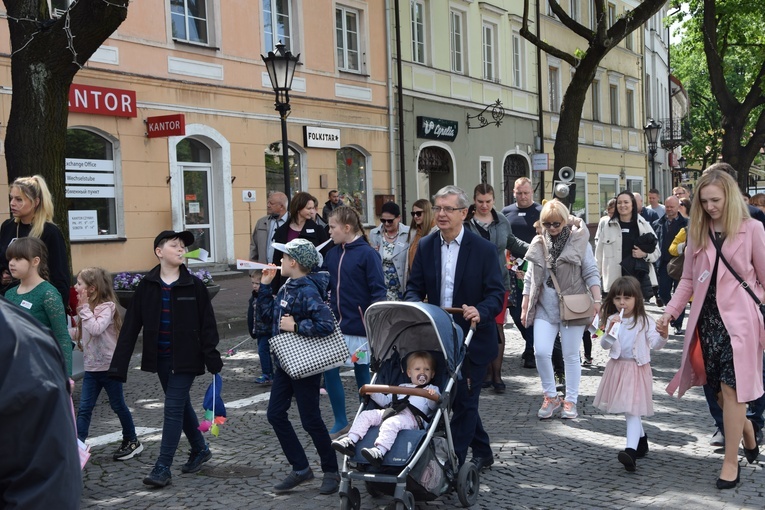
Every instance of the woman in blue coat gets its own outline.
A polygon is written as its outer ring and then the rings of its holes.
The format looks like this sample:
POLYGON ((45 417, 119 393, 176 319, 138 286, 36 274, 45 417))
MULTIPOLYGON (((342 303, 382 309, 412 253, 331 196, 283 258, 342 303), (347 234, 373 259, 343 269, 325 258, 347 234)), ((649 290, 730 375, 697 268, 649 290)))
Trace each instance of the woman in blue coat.
MULTIPOLYGON (((330 275, 329 292, 330 306, 346 339, 352 358, 357 385, 360 387, 370 382, 369 359, 369 350, 363 316, 368 306, 375 302, 386 300, 386 287, 381 262, 378 254, 369 244, 364 235, 361 221, 356 211, 346 206, 340 206, 332 212, 329 219, 329 234, 336 246, 327 253, 325 266, 330 275)), ((332 405, 335 422, 329 433, 333 439, 343 433, 348 425, 346 413, 344 392, 339 373, 339 368, 325 371, 325 385, 332 405)))

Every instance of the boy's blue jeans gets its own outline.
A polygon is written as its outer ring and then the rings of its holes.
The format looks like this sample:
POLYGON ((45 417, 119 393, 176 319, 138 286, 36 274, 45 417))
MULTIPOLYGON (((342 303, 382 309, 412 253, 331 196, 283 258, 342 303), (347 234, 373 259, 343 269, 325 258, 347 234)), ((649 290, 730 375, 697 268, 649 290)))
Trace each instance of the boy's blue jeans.
POLYGON ((123 383, 110 378, 107 371, 101 372, 86 372, 83 378, 82 389, 77 419, 77 436, 83 442, 88 436, 92 413, 102 388, 106 391, 111 408, 118 416, 122 429, 123 438, 133 441, 137 440, 135 428, 131 413, 125 402, 123 392, 123 383))
POLYGON ((280 368, 276 367, 268 405, 267 416, 269 422, 272 426, 288 461, 294 471, 302 471, 310 466, 306 453, 288 417, 288 412, 294 396, 303 429, 309 434, 319 455, 322 471, 326 473, 338 473, 338 464, 335 451, 331 446, 331 440, 321 415, 319 393, 321 374, 311 376, 297 380, 292 379, 280 368))
POLYGON ((262 373, 270 377, 273 377, 273 366, 270 352, 269 339, 268 335, 257 336, 258 352, 260 360, 262 373))
POLYGON ((168 467, 172 465, 174 456, 180 440, 181 430, 185 434, 191 445, 192 451, 197 452, 203 450, 206 445, 203 435, 198 429, 199 421, 190 400, 189 392, 195 378, 195 374, 187 373, 172 373, 172 358, 165 356, 159 356, 157 363, 157 373, 165 395, 164 412, 164 418, 160 452, 157 463, 168 467))

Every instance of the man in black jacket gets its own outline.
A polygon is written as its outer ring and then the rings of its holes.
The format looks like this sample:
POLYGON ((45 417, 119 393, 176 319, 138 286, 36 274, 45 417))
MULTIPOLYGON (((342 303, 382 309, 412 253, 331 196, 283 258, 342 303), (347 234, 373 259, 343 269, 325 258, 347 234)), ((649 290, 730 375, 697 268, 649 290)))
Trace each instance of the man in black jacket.
POLYGON ((0 297, 0 405, 0 435, 3 439, 3 450, 0 456, 0 508, 18 510, 44 508, 79 509, 82 489, 81 470, 68 379, 60 346, 49 330, 20 308, 0 297))
MULTIPOLYGON (((679 214, 679 200, 674 196, 669 196, 665 201, 665 215, 653 223, 653 228, 656 233, 661 251, 661 256, 657 264, 657 275, 659 294, 660 299, 665 303, 669 303, 672 294, 677 286, 678 282, 672 279, 667 272, 667 266, 672 257, 669 252, 669 248, 675 238, 682 228, 687 227, 687 220, 683 216, 679 214)), ((683 311, 672 325, 674 327, 676 336, 682 334, 682 326, 685 315, 683 311)))

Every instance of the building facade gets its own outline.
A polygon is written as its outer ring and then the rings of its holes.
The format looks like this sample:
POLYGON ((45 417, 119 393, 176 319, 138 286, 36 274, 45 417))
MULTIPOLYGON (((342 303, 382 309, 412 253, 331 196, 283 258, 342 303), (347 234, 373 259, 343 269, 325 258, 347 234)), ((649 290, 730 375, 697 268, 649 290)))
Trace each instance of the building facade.
POLYGON ((470 193, 478 183, 490 183, 494 188, 497 207, 513 202, 512 187, 515 179, 521 176, 531 177, 531 160, 538 121, 536 67, 537 63, 534 47, 520 36, 523 3, 511 0, 489 2, 426 0, 413 0, 401 3, 401 11, 393 15, 393 24, 398 14, 401 30, 401 87, 403 95, 403 157, 406 169, 405 188, 407 206, 419 198, 429 198, 444 185, 455 184, 470 193))
MULTIPOLYGON (((197 240, 195 245, 209 250, 212 263, 224 268, 248 256, 250 235, 257 219, 264 214, 267 192, 284 189, 280 117, 274 109, 274 93, 262 58, 280 42, 301 60, 290 92, 291 114, 287 120, 291 190, 315 194, 321 208, 330 189, 340 189, 347 203, 357 209, 366 223, 374 223, 374 196, 391 193, 391 126, 393 119, 389 101, 389 72, 384 3, 376 1, 348 0, 225 0, 184 1, 146 0, 130 4, 127 19, 76 76, 71 93, 66 167, 67 203, 74 270, 94 264, 113 271, 150 269, 156 262, 151 249, 154 236, 163 229, 192 230, 197 240)), ((7 24, 0 24, 0 117, 8 119, 12 89, 7 24)), ((0 158, 0 188, 7 188, 4 160, 0 158)), ((8 206, 0 209, 0 219, 8 218, 8 206)))

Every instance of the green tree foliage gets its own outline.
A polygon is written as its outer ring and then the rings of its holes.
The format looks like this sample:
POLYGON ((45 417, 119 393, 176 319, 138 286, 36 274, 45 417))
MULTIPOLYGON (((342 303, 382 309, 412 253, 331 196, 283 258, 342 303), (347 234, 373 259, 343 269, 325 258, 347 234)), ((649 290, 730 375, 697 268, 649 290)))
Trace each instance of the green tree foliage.
POLYGON ((703 168, 721 158, 738 169, 740 185, 745 188, 750 167, 758 156, 765 140, 765 95, 763 91, 763 79, 765 75, 765 11, 761 3, 748 0, 693 0, 680 6, 681 10, 669 21, 680 21, 681 41, 672 47, 673 74, 678 77, 686 89, 691 103, 690 118, 692 141, 683 150, 685 157, 694 162, 693 166, 703 168))

